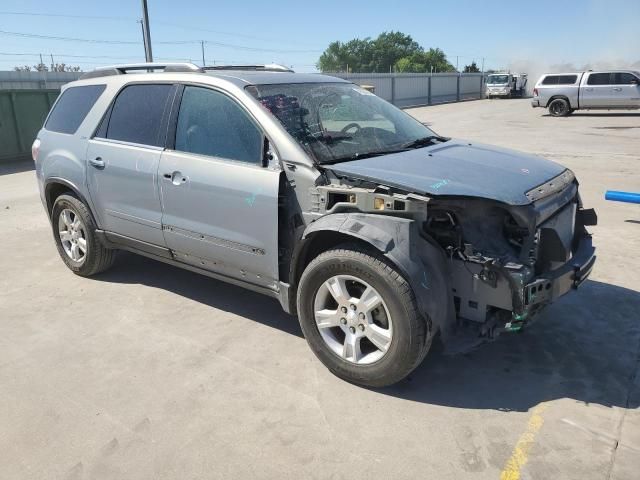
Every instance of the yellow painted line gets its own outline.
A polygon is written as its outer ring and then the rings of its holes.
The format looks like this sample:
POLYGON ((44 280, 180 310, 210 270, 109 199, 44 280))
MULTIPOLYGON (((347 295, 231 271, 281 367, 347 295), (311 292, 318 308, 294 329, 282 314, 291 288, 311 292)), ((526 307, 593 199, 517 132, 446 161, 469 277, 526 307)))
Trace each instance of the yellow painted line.
POLYGON ((544 422, 542 414, 549 405, 545 403, 541 403, 533 409, 525 431, 521 436, 514 448, 510 457, 505 464, 500 476, 500 480, 519 480, 521 477, 521 469, 528 461, 528 455, 534 443, 536 435, 542 426, 544 422))

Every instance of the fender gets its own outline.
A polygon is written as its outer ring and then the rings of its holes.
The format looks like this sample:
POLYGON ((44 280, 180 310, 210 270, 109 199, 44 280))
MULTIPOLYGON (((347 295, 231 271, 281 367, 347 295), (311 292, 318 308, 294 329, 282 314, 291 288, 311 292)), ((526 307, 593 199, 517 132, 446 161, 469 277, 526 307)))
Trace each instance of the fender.
POLYGON ((339 213, 324 216, 310 224, 304 231, 301 242, 303 245, 315 234, 321 231, 334 231, 364 241, 380 252, 392 262, 409 282, 416 297, 420 313, 437 327, 445 337, 454 329, 456 317, 448 265, 443 249, 422 234, 415 221, 411 219, 383 215, 356 213, 339 213))

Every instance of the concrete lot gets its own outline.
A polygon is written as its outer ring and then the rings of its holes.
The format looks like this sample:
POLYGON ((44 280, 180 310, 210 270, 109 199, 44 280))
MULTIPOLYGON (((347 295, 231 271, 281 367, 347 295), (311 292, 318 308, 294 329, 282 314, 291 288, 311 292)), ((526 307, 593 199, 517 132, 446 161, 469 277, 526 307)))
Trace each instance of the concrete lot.
POLYGON ((442 135, 456 136, 542 154, 573 168, 581 182, 584 204, 598 208, 599 226, 592 229, 600 257, 591 279, 578 292, 557 302, 523 334, 506 335, 467 354, 447 358, 436 349, 407 382, 378 392, 359 388, 336 379, 311 355, 295 319, 284 314, 274 300, 130 254, 121 255, 114 269, 91 280, 74 276, 58 258, 30 164, 0 165, 0 172, 0 479, 195 479, 294 478, 567 479, 632 479, 640 476, 640 206, 604 202, 605 189, 640 191, 640 114, 621 113, 576 114, 568 118, 554 119, 530 108, 527 100, 471 102, 410 110, 442 135))

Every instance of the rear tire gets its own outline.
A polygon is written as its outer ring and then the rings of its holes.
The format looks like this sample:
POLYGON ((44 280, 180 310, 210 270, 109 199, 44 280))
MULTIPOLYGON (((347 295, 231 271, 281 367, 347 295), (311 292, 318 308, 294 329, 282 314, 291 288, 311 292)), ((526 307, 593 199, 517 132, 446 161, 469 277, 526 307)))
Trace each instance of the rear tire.
POLYGON ((419 314, 415 297, 409 284, 393 265, 383 256, 356 245, 343 245, 322 253, 307 266, 300 280, 297 299, 299 319, 303 332, 311 349, 318 358, 332 373, 349 382, 368 387, 384 387, 400 381, 419 365, 429 350, 433 334, 431 323, 419 314), (377 305, 374 309, 368 310, 368 305, 377 305), (335 294, 341 291, 347 295, 335 294))
POLYGON ((90 276, 104 271, 111 267, 115 258, 115 250, 105 248, 95 234, 96 227, 88 208, 75 196, 68 194, 63 194, 56 198, 52 211, 52 225, 54 237, 59 254, 68 268, 76 274, 82 276, 90 276))
POLYGON ((548 107, 550 115, 556 117, 561 117, 569 115, 571 113, 571 109, 569 103, 566 99, 560 98, 556 98, 549 103, 548 107))

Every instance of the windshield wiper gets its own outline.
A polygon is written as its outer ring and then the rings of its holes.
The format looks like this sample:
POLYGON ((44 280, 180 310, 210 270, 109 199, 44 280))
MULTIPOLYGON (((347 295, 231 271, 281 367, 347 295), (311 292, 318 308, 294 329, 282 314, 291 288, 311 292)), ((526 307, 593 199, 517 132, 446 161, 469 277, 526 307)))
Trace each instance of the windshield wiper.
POLYGON ((329 164, 333 164, 343 162, 363 159, 403 152, 408 149, 404 148, 398 149, 358 153, 341 157, 336 157, 332 159, 325 160, 319 163, 324 165, 329 164))
POLYGON ((449 138, 436 135, 430 135, 428 136, 422 137, 410 142, 403 144, 402 147, 404 149, 409 149, 418 148, 430 145, 436 142, 433 141, 444 142, 449 141, 449 138))
POLYGON ((433 144, 434 141, 443 142, 450 140, 449 138, 436 135, 432 135, 430 136, 422 137, 413 141, 403 144, 398 148, 386 150, 358 153, 326 160, 321 162, 321 164, 332 164, 349 161, 357 160, 374 157, 387 155, 397 153, 405 152, 409 150, 426 146, 433 144))

